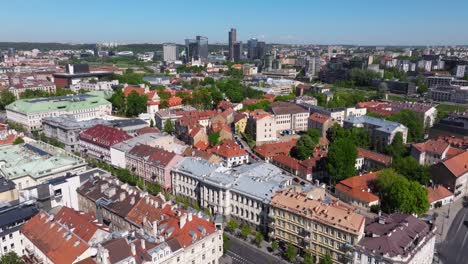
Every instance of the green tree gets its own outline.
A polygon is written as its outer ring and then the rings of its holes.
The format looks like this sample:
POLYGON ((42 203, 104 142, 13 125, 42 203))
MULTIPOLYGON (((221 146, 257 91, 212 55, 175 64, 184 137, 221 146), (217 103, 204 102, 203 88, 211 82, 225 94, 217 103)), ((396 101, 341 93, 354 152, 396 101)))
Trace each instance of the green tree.
POLYGON ((347 178, 355 175, 355 164, 357 156, 357 148, 355 144, 350 140, 346 138, 339 138, 330 144, 329 152, 327 158, 327 168, 333 182, 334 183, 347 178))
POLYGON ((22 264, 26 263, 22 260, 22 258, 18 256, 15 252, 11 251, 3 255, 0 259, 0 263, 3 264, 22 264))
POLYGON ((271 245, 271 249, 274 251, 275 251, 279 248, 279 244, 277 240, 273 240, 275 241, 272 241, 271 245))
POLYGON ((230 219, 227 224, 226 226, 230 232, 234 232, 239 226, 238 222, 234 219, 230 219))
POLYGON ((243 238, 247 238, 252 232, 252 228, 247 224, 243 224, 241 227, 241 235, 243 238))
POLYGON ((112 107, 120 114, 124 114, 125 112, 125 98, 121 89, 119 89, 111 96, 110 101, 112 103, 112 107))
POLYGON ((212 146, 216 145, 220 143, 219 140, 220 142, 220 132, 218 131, 219 132, 214 132, 209 134, 208 137, 208 141, 209 139, 210 146, 212 146))
POLYGON ((382 81, 379 85, 379 86, 377 90, 377 97, 380 99, 385 99, 385 95, 387 94, 388 90, 388 85, 387 83, 382 81))
POLYGON ((324 257, 320 259, 319 264, 330 264, 334 263, 332 261, 332 259, 330 255, 328 251, 324 257))
POLYGON ((225 234, 223 232, 223 252, 225 253, 229 250, 230 246, 230 241, 229 237, 225 234))
POLYGON ((13 145, 16 145, 24 143, 24 142, 23 138, 19 137, 18 137, 14 140, 13 145))
POLYGON ((286 250, 284 254, 288 261, 292 262, 296 259, 297 255, 297 249, 293 246, 290 244, 288 244, 286 250))
POLYGON ((306 254, 305 253, 304 258, 303 264, 315 264, 314 257, 310 254, 306 254))
POLYGON ((417 92, 420 94, 426 93, 428 91, 428 87, 426 83, 425 78, 423 75, 420 74, 416 77, 415 81, 415 85, 417 86, 417 92))
POLYGON ((385 152, 386 153, 391 156, 395 160, 400 158, 406 155, 408 151, 404 143, 403 142, 403 137, 401 132, 398 132, 394 137, 392 143, 386 147, 385 152))
POLYGON ((366 86, 368 87, 372 85, 372 80, 375 79, 380 78, 379 74, 378 73, 371 70, 355 68, 352 68, 349 74, 349 79, 354 85, 361 86, 366 86))
POLYGON ((146 95, 139 95, 136 91, 132 91, 127 97, 126 102, 126 115, 129 117, 137 116, 142 113, 145 113, 147 109, 146 107, 147 103, 147 99, 148 100, 146 95))
POLYGON ((318 130, 314 129, 309 129, 306 133, 300 137, 295 146, 291 149, 290 154, 293 157, 300 160, 304 160, 311 157, 318 142, 320 138, 320 133, 318 130))
POLYGON ((14 102, 16 99, 15 95, 10 91, 8 90, 4 90, 0 92, 0 107, 3 111, 4 110, 6 106, 14 102))
POLYGON ((391 67, 384 70, 384 79, 397 79, 403 82, 407 81, 407 74, 402 70, 396 67, 391 67))
POLYGON ((411 214, 414 213, 421 215, 425 213, 429 209, 429 205, 426 188, 415 181, 411 181, 397 173, 392 169, 383 169, 380 173, 377 179, 377 186, 379 195, 381 202, 381 207, 383 211, 387 213, 400 212, 411 214))
POLYGON ((255 241, 255 242, 259 247, 264 240, 264 237, 263 236, 260 232, 256 232, 255 241))
POLYGON ((175 131, 174 125, 170 119, 167 119, 164 124, 164 129, 163 127, 164 132, 168 133, 169 134, 173 134, 175 131))
POLYGON ((410 180, 416 181, 423 185, 427 185, 431 179, 430 170, 428 166, 420 165, 416 159, 412 157, 406 157, 402 158, 397 158, 393 163, 393 167, 396 172, 404 176, 410 180))
POLYGON ((400 123, 408 127, 408 132, 407 141, 412 142, 421 141, 424 137, 424 122, 421 117, 411 110, 403 110, 398 113, 392 115, 388 117, 389 120, 400 123))

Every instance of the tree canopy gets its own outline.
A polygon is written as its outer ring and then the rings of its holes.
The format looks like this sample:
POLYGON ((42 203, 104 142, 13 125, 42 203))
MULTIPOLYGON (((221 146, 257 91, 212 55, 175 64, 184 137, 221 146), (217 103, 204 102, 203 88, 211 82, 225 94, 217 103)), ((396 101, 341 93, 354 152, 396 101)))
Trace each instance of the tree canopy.
POLYGON ((173 134, 175 131, 174 125, 170 119, 167 119, 164 124, 163 130, 165 130, 163 131, 169 134, 173 134))
POLYGON ((310 129, 308 130, 307 130, 306 134, 302 135, 296 143, 296 146, 293 147, 290 152, 290 155, 295 158, 300 160, 304 160, 311 157, 313 154, 315 147, 318 143, 320 138, 320 132, 316 129, 310 129))
POLYGON ((212 146, 216 145, 220 143, 220 132, 218 131, 219 132, 214 132, 209 134, 208 137, 208 141, 209 139, 210 146, 212 146))
POLYGON ((16 99, 15 95, 10 91, 8 90, 4 90, 0 92, 0 106, 1 110, 4 110, 6 106, 14 102, 16 99))
POLYGON ((357 148, 354 142, 345 137, 334 140, 330 145, 329 150, 327 157, 327 168, 330 176, 333 182, 335 183, 339 181, 355 175, 356 170, 355 168, 355 164, 357 156, 357 148))
POLYGON ((0 261, 1 264, 22 264, 26 263, 22 260, 22 258, 18 256, 15 252, 11 251, 1 256, 0 261))
POLYGON ((429 205, 426 188, 419 184, 418 182, 409 180, 396 172, 392 169, 383 169, 380 173, 377 179, 377 186, 379 195, 381 202, 381 207, 383 211, 387 213, 400 212, 411 214, 414 213, 418 215, 422 215, 429 209, 429 205))
POLYGON ((408 127, 408 131, 407 142, 414 142, 421 141, 424 137, 424 123, 421 117, 413 111, 409 110, 403 110, 399 112, 392 115, 387 118, 388 120, 400 123, 408 127))
POLYGON ((145 113, 147 109, 146 107, 147 101, 148 100, 146 94, 140 95, 135 91, 133 91, 127 96, 126 101, 126 116, 129 117, 137 116, 142 113, 145 113))
POLYGON ((423 185, 427 185, 431 179, 430 170, 428 166, 420 165, 416 159, 412 157, 408 156, 408 157, 394 159, 392 167, 396 170, 395 171, 410 180, 416 181, 423 185))

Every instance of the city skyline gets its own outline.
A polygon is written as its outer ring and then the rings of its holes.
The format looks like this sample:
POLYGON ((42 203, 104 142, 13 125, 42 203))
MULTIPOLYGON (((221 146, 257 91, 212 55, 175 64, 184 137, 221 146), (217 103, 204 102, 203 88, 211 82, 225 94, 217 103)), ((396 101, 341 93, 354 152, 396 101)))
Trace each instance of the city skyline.
POLYGON ((153 43, 174 42, 180 44, 187 38, 194 35, 207 36, 210 43, 228 43, 227 33, 230 28, 237 28, 237 40, 245 43, 250 37, 271 43, 288 44, 316 44, 371 45, 468 45, 468 35, 460 33, 468 23, 468 19, 462 12, 468 8, 468 2, 459 0, 449 1, 446 6, 451 12, 440 12, 440 5, 435 1, 425 1, 425 6, 418 3, 398 0, 389 5, 372 1, 330 1, 326 3, 314 3, 310 1, 295 1, 287 5, 272 5, 264 1, 255 2, 239 1, 232 3, 221 3, 210 1, 195 3, 185 1, 174 3, 143 1, 136 2, 122 1, 117 5, 110 1, 84 1, 78 7, 55 0, 46 2, 38 1, 28 1, 27 9, 23 1, 3 3, 10 10, 4 14, 5 21, 9 21, 9 26, 0 29, 3 41, 20 42, 50 42, 73 43, 113 42, 124 43, 153 43))

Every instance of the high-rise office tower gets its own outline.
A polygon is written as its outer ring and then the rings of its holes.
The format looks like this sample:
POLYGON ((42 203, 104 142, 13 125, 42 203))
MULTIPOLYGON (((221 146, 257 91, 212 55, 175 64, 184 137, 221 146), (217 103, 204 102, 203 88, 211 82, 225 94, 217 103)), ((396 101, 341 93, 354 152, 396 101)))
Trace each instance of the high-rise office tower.
POLYGON ((172 43, 164 43, 163 46, 163 60, 166 62, 173 62, 177 60, 177 48, 176 44, 172 43))
POLYGON ((198 44, 197 40, 193 39, 186 39, 185 42, 185 47, 186 51, 185 54, 185 58, 186 62, 189 62, 193 60, 197 60, 198 58, 198 44))
POLYGON ((242 42, 235 42, 233 46, 233 60, 237 62, 241 61, 242 59, 242 51, 243 45, 242 47, 242 42))
POLYGON ((229 35, 229 60, 234 60, 234 46, 237 41, 237 33, 235 28, 231 28, 228 35, 229 35))
POLYGON ((16 49, 14 48, 8 48, 8 57, 15 57, 16 55, 16 49))
POLYGON ((257 42, 257 49, 256 47, 257 55, 257 59, 262 59, 260 60, 264 59, 266 52, 266 43, 262 41, 258 41, 260 42, 257 42))
POLYGON ((249 39, 247 43, 247 53, 248 59, 253 60, 257 58, 257 42, 258 42, 256 38, 251 38, 253 39, 249 39))
POLYGON ((203 36, 196 36, 197 46, 198 46, 198 50, 196 58, 204 62, 207 61, 208 57, 208 38, 203 36))

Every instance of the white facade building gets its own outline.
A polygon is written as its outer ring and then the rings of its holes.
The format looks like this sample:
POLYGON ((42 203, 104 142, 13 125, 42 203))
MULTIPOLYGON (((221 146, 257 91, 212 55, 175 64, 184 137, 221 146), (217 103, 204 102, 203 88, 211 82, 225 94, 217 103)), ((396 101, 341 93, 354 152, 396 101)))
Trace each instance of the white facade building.
POLYGON ((206 208, 215 213, 219 213, 226 217, 233 217, 252 225, 266 228, 268 221, 268 208, 270 200, 277 190, 285 188, 290 185, 292 181, 292 177, 284 175, 282 170, 271 164, 261 162, 248 165, 244 165, 234 168, 219 167, 212 164, 207 161, 195 158, 184 158, 172 169, 172 190, 174 195, 183 197, 200 202, 201 207, 206 208))

